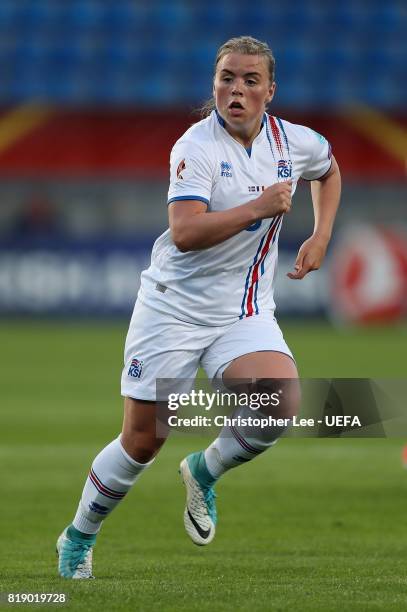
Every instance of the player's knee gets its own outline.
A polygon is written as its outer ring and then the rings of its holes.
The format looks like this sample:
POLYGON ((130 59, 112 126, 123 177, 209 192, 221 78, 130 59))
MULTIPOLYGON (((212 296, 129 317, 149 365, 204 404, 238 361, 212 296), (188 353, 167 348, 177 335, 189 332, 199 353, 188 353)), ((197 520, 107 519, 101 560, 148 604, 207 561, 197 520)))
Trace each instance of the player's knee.
POLYGON ((233 387, 235 392, 247 394, 251 408, 255 403, 258 410, 266 416, 271 416, 275 418, 292 419, 299 411, 301 399, 301 391, 300 384, 298 379, 276 378, 270 379, 262 378, 249 383, 245 382, 233 387))
POLYGON ((298 379, 261 379, 256 382, 257 389, 259 393, 263 393, 270 397, 270 404, 263 409, 261 411, 276 418, 292 419, 299 411, 301 400, 301 391, 300 384, 298 379))
POLYGON ((156 452, 156 447, 150 447, 135 445, 130 450, 126 450, 131 457, 133 459, 139 463, 148 463, 154 456, 156 452))
POLYGON ((127 453, 136 461, 142 463, 146 463, 152 459, 163 442, 157 439, 155 435, 149 432, 139 432, 131 434, 128 432, 123 432, 121 439, 122 444, 127 453))
POLYGON ((133 452, 133 456, 132 458, 139 463, 143 463, 141 464, 147 463, 153 458, 156 452, 156 449, 139 447, 136 447, 133 452))

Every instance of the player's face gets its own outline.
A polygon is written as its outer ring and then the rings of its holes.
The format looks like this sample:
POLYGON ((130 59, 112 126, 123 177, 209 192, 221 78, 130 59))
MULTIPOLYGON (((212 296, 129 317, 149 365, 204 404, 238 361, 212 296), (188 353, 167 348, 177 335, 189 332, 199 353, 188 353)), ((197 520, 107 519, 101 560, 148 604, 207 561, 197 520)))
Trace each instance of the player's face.
POLYGON ((238 130, 250 125, 257 121, 261 121, 265 109, 265 105, 272 100, 275 89, 275 83, 270 83, 267 59, 263 56, 253 55, 246 55, 238 53, 229 53, 220 60, 217 66, 214 82, 214 95, 218 111, 226 122, 233 128, 238 130))

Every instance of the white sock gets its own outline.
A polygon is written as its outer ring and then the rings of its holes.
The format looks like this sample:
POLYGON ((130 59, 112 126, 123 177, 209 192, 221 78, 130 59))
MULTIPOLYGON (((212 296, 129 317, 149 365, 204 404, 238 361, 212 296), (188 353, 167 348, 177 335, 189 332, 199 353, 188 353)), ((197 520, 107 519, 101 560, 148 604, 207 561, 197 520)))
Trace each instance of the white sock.
MULTIPOLYGON (((275 444, 287 427, 267 427, 263 428, 257 427, 253 427, 233 426, 225 425, 222 429, 219 435, 204 452, 207 469, 214 478, 218 478, 227 471, 251 460, 275 444)), ((242 407, 233 413, 232 417, 240 416, 241 418, 254 417, 264 417, 264 415, 258 412, 253 412, 249 407, 242 407)))
POLYGON ((130 457, 123 447, 119 437, 114 440, 99 453, 92 464, 73 523, 74 528, 84 533, 93 534, 98 532, 103 521, 124 497, 144 470, 150 466, 154 460, 144 464, 139 463, 130 457))

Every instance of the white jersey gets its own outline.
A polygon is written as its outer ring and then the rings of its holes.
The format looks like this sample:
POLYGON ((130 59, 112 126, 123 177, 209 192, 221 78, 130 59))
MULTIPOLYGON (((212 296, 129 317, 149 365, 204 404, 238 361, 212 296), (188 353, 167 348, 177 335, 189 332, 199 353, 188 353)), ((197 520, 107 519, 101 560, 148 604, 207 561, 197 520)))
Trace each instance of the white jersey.
MULTIPOLYGON (((206 203, 208 213, 230 209, 254 199, 267 187, 282 181, 293 180, 293 195, 300 177, 309 180, 318 179, 328 171, 331 165, 330 147, 326 139, 311 129, 264 114, 262 126, 249 151, 226 131, 223 120, 215 110, 210 116, 189 128, 173 147, 170 160, 170 180, 168 203, 186 200, 197 200, 206 203)), ((277 244, 282 221, 282 214, 272 218, 259 221, 218 245, 202 250, 182 253, 175 246, 169 229, 156 240, 153 248, 150 267, 142 273, 139 299, 150 307, 170 314, 182 320, 202 325, 219 326, 275 308, 273 296, 273 282, 277 260, 277 244)))

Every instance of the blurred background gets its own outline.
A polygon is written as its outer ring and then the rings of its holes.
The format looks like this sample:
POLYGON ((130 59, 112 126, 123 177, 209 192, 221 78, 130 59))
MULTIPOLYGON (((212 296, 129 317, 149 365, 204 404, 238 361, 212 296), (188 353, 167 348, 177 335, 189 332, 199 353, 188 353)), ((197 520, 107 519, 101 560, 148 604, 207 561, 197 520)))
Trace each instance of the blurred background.
MULTIPOLYGON (((230 37, 249 34, 269 43, 276 57, 277 92, 270 112, 293 122, 308 125, 329 139, 343 175, 343 199, 325 266, 299 282, 287 280, 300 243, 312 233, 312 207, 308 183, 300 185, 282 231, 277 285, 277 315, 303 377, 406 378, 407 243, 406 238, 407 66, 407 3, 403 0, 292 0, 285 2, 233 0, 0 0, 0 447, 1 483, 8 496, 1 508, 0 534, 4 563, 0 573, 0 590, 58 592, 61 588, 50 553, 59 532, 71 520, 92 457, 120 431, 122 408, 119 387, 124 340, 142 269, 148 265, 152 242, 167 226, 168 159, 171 146, 198 116, 193 113, 211 95, 214 58, 218 47, 230 37)), ((63 586, 72 592, 72 609, 98 610, 112 600, 111 609, 242 610, 248 599, 256 609, 270 609, 270 600, 282 610, 301 605, 304 610, 337 610, 342 603, 364 611, 372 600, 381 610, 405 609, 405 474, 400 468, 400 440, 286 440, 242 470, 234 470, 220 485, 221 527, 212 553, 201 555, 191 550, 182 528, 183 491, 177 480, 177 465, 184 455, 209 443, 196 436, 172 436, 150 472, 107 524, 98 546, 95 589, 63 586)))
POLYGON ((219 46, 231 36, 249 34, 269 43, 276 57, 277 93, 270 112, 294 122, 308 125, 326 136, 341 167, 344 183, 342 206, 327 264, 318 272, 297 283, 285 279, 300 243, 312 230, 312 210, 308 184, 300 185, 282 234, 277 298, 278 316, 325 317, 344 322, 393 322, 405 316, 407 303, 406 182, 407 120, 407 4, 401 0, 344 0, 340 3, 323 0, 292 0, 289 4, 224 0, 214 3, 201 0, 146 1, 128 0, 1 0, 0 11, 0 316, 19 315, 116 315, 129 317, 137 290, 139 273, 148 263, 152 242, 167 226, 168 155, 174 142, 199 116, 193 113, 211 94, 214 57, 219 46))

